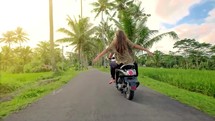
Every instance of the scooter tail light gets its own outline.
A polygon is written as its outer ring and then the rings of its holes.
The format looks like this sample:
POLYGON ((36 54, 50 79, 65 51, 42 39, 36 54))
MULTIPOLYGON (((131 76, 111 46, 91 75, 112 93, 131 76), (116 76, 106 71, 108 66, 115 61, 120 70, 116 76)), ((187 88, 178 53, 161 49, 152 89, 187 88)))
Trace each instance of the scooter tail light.
POLYGON ((131 86, 131 90, 136 90, 137 87, 135 86, 131 86))
POLYGON ((127 73, 129 75, 136 75, 136 72, 133 70, 128 70, 127 73))

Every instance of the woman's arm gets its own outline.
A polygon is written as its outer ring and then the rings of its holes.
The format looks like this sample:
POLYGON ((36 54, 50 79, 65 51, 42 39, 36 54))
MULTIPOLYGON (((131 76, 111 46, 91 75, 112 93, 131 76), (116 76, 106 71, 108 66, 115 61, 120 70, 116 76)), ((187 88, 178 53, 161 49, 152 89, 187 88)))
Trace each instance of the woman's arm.
POLYGON ((97 56, 93 61, 93 63, 94 63, 99 60, 99 58, 106 54, 108 51, 106 48, 105 50, 104 50, 99 54, 97 56))
POLYGON ((135 44, 134 47, 134 48, 145 51, 151 56, 154 54, 147 49, 139 45, 135 44))
POLYGON ((113 47, 115 43, 114 39, 106 50, 105 48, 99 55, 98 53, 97 57, 93 60, 93 64, 94 63, 99 60, 99 58, 106 54, 107 52, 111 50, 112 46, 113 47))
POLYGON ((110 53, 108 58, 110 59, 110 57, 111 59, 114 53, 110 53))

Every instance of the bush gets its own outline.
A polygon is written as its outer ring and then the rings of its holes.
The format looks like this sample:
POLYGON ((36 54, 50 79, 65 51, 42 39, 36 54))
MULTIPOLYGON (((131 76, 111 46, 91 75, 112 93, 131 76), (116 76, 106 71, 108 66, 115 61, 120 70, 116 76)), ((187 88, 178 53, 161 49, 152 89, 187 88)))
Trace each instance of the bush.
POLYGON ((28 63, 28 64, 24 66, 24 72, 28 73, 41 72, 47 72, 52 70, 52 67, 50 65, 46 65, 38 61, 33 61, 35 62, 28 63))

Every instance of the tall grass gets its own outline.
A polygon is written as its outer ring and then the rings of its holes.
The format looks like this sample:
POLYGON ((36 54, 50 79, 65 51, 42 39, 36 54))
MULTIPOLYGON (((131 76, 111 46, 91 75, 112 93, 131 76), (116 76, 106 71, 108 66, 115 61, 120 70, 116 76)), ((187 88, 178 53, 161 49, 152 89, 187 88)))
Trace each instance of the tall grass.
POLYGON ((0 83, 0 97, 3 94, 9 93, 24 87, 27 86, 29 86, 29 84, 35 83, 40 80, 50 78, 52 78, 53 74, 52 72, 35 73, 26 73, 16 74, 6 73, 2 72, 1 74, 0 83))
POLYGON ((146 68, 143 67, 139 68, 139 75, 140 77, 144 77, 144 75, 157 80, 168 83, 175 86, 191 91, 201 93, 210 96, 215 97, 215 71, 201 70, 191 70, 177 69, 173 69, 155 68, 146 68))

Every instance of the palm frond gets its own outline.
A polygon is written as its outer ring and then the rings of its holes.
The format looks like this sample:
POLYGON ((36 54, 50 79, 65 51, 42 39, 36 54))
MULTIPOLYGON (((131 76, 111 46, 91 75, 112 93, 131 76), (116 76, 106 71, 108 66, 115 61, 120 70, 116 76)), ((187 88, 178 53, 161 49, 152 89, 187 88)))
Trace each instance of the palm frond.
POLYGON ((75 36, 75 34, 68 30, 64 28, 61 28, 56 31, 61 32, 69 36, 75 36))
POLYGON ((178 36, 175 32, 171 31, 172 32, 167 32, 159 35, 153 38, 145 43, 144 42, 145 47, 152 47, 153 44, 161 40, 163 37, 168 36, 174 39, 178 39, 178 36))
POLYGON ((72 42, 74 40, 71 38, 60 38, 62 39, 57 39, 56 42, 62 42, 60 43, 68 42, 72 42))

